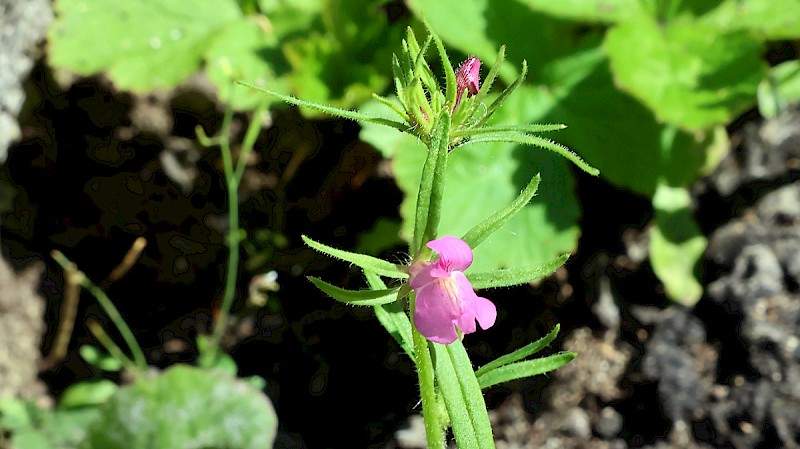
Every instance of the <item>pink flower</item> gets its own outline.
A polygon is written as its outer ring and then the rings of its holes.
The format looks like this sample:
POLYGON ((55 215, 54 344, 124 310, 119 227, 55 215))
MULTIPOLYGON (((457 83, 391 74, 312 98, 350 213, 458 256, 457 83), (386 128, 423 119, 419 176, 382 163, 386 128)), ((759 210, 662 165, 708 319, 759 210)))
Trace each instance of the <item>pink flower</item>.
POLYGON ((464 334, 476 332, 476 319, 483 330, 487 329, 495 323, 497 313, 495 305, 487 299, 476 295, 469 281, 462 272, 472 264, 473 256, 471 248, 462 240, 451 236, 444 236, 430 242, 426 245, 440 255, 436 262, 417 262, 410 267, 410 285, 416 293, 414 317, 414 324, 421 334, 431 341, 443 344, 453 343, 458 337, 456 326, 464 334))
POLYGON ((480 85, 480 69, 481 63, 479 59, 473 56, 469 56, 459 67, 456 73, 456 83, 457 89, 455 105, 453 106, 453 112, 459 104, 465 91, 467 92, 467 98, 468 98, 478 93, 480 85))

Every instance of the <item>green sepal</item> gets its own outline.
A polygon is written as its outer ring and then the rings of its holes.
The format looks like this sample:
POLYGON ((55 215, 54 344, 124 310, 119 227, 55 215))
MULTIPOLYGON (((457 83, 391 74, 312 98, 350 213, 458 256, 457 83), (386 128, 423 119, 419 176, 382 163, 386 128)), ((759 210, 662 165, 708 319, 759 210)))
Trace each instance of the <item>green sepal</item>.
POLYGON ((578 354, 571 352, 565 352, 537 359, 518 362, 510 364, 494 369, 483 375, 478 377, 478 381, 482 390, 501 383, 546 373, 561 367, 575 358, 578 354))
POLYGON ((483 80, 477 94, 473 97, 477 103, 482 102, 491 88, 505 59, 505 45, 501 45, 496 59, 488 74, 483 80))
MULTIPOLYGON (((375 315, 383 326, 415 363, 416 361, 413 346, 412 328, 409 318, 399 300, 395 302, 374 306, 375 315)), ((378 275, 368 270, 364 270, 364 274, 371 289, 376 290, 386 289, 386 285, 378 275)))
POLYGON ((524 207, 526 206, 537 192, 540 179, 540 175, 536 174, 516 199, 510 204, 504 208, 498 211, 469 230, 462 238, 473 250, 490 235, 498 230, 524 207))
POLYGON ((446 176, 450 122, 450 115, 448 110, 442 110, 436 119, 431 138, 431 142, 423 168, 417 202, 414 231, 411 249, 411 254, 423 254, 429 251, 423 243, 435 239, 440 219, 441 206, 446 176))
POLYGON ((551 140, 538 136, 521 133, 507 132, 503 133, 482 135, 463 141, 462 145, 490 142, 505 142, 536 146, 553 151, 564 157, 586 172, 594 176, 599 175, 599 170, 589 165, 579 156, 568 148, 551 140))
POLYGON ((449 415, 454 436, 458 447, 462 449, 478 449, 495 448, 494 441, 486 407, 478 380, 474 374, 472 365, 460 339, 448 345, 433 343, 436 381, 445 403, 449 415))
POLYGON ((475 371, 475 375, 480 378, 482 375, 486 374, 495 369, 521 360, 541 350, 551 343, 556 337, 560 330, 560 324, 556 324, 552 331, 543 337, 531 343, 508 354, 502 356, 488 363, 475 371))
POLYGON ((510 95, 515 90, 521 85, 524 80, 527 73, 527 62, 523 59, 521 75, 499 95, 491 104, 477 122, 475 126, 479 127, 484 124, 499 107, 510 95))
POLYGON ((445 95, 447 104, 452 107, 455 103, 457 92, 455 69, 450 61, 440 37, 435 33, 430 25, 426 21, 426 26, 428 29, 430 34, 433 38, 440 57, 443 69, 445 73, 445 95))
POLYGON ((305 243, 310 247, 329 256, 351 263, 363 269, 372 271, 381 276, 398 279, 405 279, 409 277, 404 266, 397 265, 381 259, 366 255, 337 249, 315 241, 304 235, 301 237, 305 243))
POLYGON ((405 94, 405 86, 407 82, 405 74, 402 69, 398 58, 396 54, 393 54, 391 64, 395 87, 396 94, 404 109, 407 110, 408 108, 407 104, 404 102, 405 94))
POLYGON ((348 110, 303 100, 263 88, 241 81, 236 81, 235 83, 258 91, 262 93, 277 97, 286 102, 297 106, 310 108, 335 116, 353 120, 366 122, 391 127, 405 132, 408 128, 406 124, 389 119, 373 116, 356 111, 348 110))
POLYGON ((538 279, 542 278, 554 272, 568 260, 569 254, 565 254, 543 264, 525 267, 501 269, 483 273, 467 274, 467 277, 474 289, 480 289, 506 287, 522 284, 538 279))
POLYGON ((359 306, 377 306, 390 303, 396 301, 400 287, 378 290, 349 290, 338 287, 321 280, 321 279, 311 276, 306 276, 316 287, 336 300, 350 305, 359 306))

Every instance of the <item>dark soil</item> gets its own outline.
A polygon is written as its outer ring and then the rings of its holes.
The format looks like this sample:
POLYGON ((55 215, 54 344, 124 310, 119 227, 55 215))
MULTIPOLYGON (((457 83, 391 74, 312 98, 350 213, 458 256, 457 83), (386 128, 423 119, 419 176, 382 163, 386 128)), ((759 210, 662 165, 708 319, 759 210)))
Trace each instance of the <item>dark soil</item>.
MULTIPOLYGON (((487 392, 499 448, 680 448, 707 447, 754 448, 797 447, 800 430, 800 187, 797 166, 800 150, 800 112, 795 110, 768 123, 751 114, 731 131, 737 144, 717 172, 694 185, 698 221, 711 240, 703 267, 707 294, 692 310, 668 302, 647 261, 648 224, 653 214, 648 200, 576 172, 584 213, 580 248, 563 270, 539 284, 485 293, 499 306, 498 326, 465 340, 477 365, 541 336, 559 322, 563 330, 551 351, 574 350, 581 355, 556 373, 496 387, 487 392)), ((82 79, 63 92, 45 67, 37 66, 28 82, 29 104, 21 119, 23 138, 11 148, 1 175, 15 190, 14 206, 2 216, 2 254, 18 269, 45 261, 38 291, 2 288, 1 306, 12 289, 45 312, 43 323, 28 319, 28 331, 0 325, 0 343, 19 333, 29 355, 37 344, 46 355, 54 345, 64 278, 48 254, 59 248, 95 281, 102 281, 140 235, 148 241, 140 260, 126 276, 107 289, 156 367, 196 359, 195 335, 209 330, 221 294, 225 259, 226 206, 218 150, 197 147, 192 137, 197 124, 214 134, 222 113, 198 82, 171 94, 141 98, 117 92, 102 79, 82 79)), ((337 285, 355 287, 363 282, 356 271, 304 248, 301 233, 348 249, 381 218, 396 218, 401 196, 375 150, 357 140, 358 126, 347 121, 305 121, 293 110, 282 110, 261 134, 241 192, 242 223, 255 246, 243 254, 239 296, 225 342, 244 375, 263 375, 282 424, 278 448, 420 447, 415 375, 411 363, 367 310, 346 308, 322 296, 303 276, 316 274, 337 285), (262 308, 246 302, 250 280, 274 268, 281 287, 262 308)), ((106 375, 83 363, 76 353, 80 344, 96 344, 84 324, 89 318, 108 321, 89 294, 82 295, 67 357, 38 374, 54 398, 77 380, 106 375)), ((35 384, 35 355, 14 373, 26 377, 18 385, 35 384)), ((17 272, 15 282, 30 284, 35 268, 17 272)), ((243 129, 248 117, 238 116, 236 125, 243 129)))

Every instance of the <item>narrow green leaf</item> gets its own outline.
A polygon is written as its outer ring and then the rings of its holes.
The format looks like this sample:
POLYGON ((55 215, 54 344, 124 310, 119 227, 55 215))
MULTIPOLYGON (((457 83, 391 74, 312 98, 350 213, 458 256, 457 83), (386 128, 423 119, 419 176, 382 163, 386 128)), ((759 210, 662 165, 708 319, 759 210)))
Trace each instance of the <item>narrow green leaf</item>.
POLYGON ((501 269, 490 272, 467 274, 467 276, 474 289, 496 288, 513 286, 533 281, 544 277, 553 273, 569 259, 569 254, 564 254, 546 263, 539 265, 524 267, 501 269))
POLYGON ((572 352, 566 352, 533 360, 529 360, 510 364, 492 370, 478 377, 478 381, 482 390, 498 384, 509 381, 533 376, 546 373, 554 370, 568 363, 578 355, 572 352))
POLYGON ((527 73, 527 62, 523 59, 522 67, 522 71, 519 77, 500 94, 491 104, 480 118, 478 121, 476 126, 481 126, 489 119, 499 107, 510 95, 515 90, 521 85, 524 80, 527 73))
POLYGON ((471 418, 480 448, 494 448, 494 440, 486 406, 477 377, 475 375, 471 361, 462 343, 461 339, 457 339, 455 342, 446 346, 449 356, 458 375, 458 379, 466 402, 468 412, 471 418))
POLYGON ((387 126, 403 131, 407 130, 408 127, 403 123, 379 117, 372 116, 355 111, 343 109, 303 100, 266 89, 241 81, 236 81, 235 83, 258 91, 262 93, 277 97, 288 103, 298 106, 312 108, 331 115, 348 119, 367 122, 387 126))
POLYGON ((528 124, 526 125, 506 125, 490 126, 475 128, 456 130, 451 133, 451 137, 473 136, 475 135, 499 133, 506 132, 531 133, 537 133, 562 130, 566 128, 566 125, 562 124, 528 124))
POLYGON ((338 287, 321 280, 321 279, 311 276, 306 276, 316 287, 336 300, 350 305, 361 306, 377 306, 390 303, 397 300, 397 294, 400 288, 398 287, 380 290, 349 290, 338 287))
POLYGON ((479 383, 474 373, 471 362, 460 339, 448 345, 433 344, 436 357, 436 375, 451 419, 453 431, 459 448, 468 447, 474 441, 479 449, 494 448, 494 441, 486 407, 479 383), (454 411, 458 418, 453 416, 454 411))
POLYGON ((431 138, 431 142, 423 170, 417 202, 414 233, 412 244, 412 254, 418 254, 425 251, 424 243, 435 238, 441 214, 441 205, 444 189, 447 165, 450 118, 449 111, 443 109, 436 119, 431 138))
POLYGON ((389 99, 385 97, 373 93, 373 98, 399 115, 404 122, 408 122, 408 117, 403 108, 399 106, 389 99))
POLYGON ((488 74, 484 79, 480 87, 478 93, 474 96, 476 103, 482 102, 491 88, 503 64, 505 57, 505 45, 501 45, 496 59, 488 74))
MULTIPOLYGON (((457 372, 446 346, 432 343, 434 351, 434 367, 436 380, 450 418, 453 434, 460 449, 482 449, 477 440, 476 431, 468 407, 457 372)), ((464 374, 474 376, 471 368, 464 374)))
POLYGON ((540 177, 537 173, 531 180, 516 199, 506 207, 498 211, 469 230, 462 238, 470 247, 474 249, 490 235, 498 230, 509 220, 527 205, 536 193, 540 181, 540 177))
POLYGON ((426 23, 429 32, 433 37, 435 43, 442 63, 443 70, 445 71, 445 79, 446 83, 445 92, 446 100, 449 105, 454 105, 457 93, 455 71, 451 62, 450 61, 440 37, 435 33, 430 25, 426 23))
POLYGON ((329 256, 351 263, 363 269, 372 271, 381 276, 399 279, 404 279, 408 278, 408 274, 403 266, 393 264, 387 261, 367 255, 340 250, 315 241, 304 235, 301 237, 305 243, 310 247, 329 256))
POLYGON ((487 142, 506 142, 537 146, 557 153, 569 160, 586 172, 594 176, 599 175, 599 170, 589 165, 579 156, 568 148, 551 140, 537 136, 527 134, 507 133, 500 133, 502 134, 485 135, 467 140, 461 145, 473 144, 487 142))
MULTIPOLYGON (((407 315, 399 300, 391 303, 374 306, 375 315, 387 331, 398 343, 414 362, 416 362, 413 346, 413 341, 411 323, 407 315)), ((376 290, 386 289, 386 285, 377 274, 368 270, 364 270, 364 274, 371 289, 376 290)))
POLYGON ((396 54, 393 54, 392 57, 391 67, 392 69, 396 93, 398 98, 401 102, 404 109, 408 109, 407 105, 404 101, 405 95, 404 91, 404 87, 408 81, 404 72, 400 65, 399 59, 396 54))
POLYGON ((556 337, 560 330, 560 324, 556 324, 552 331, 543 337, 531 343, 508 354, 502 356, 486 364, 476 371, 475 374, 478 378, 492 370, 521 360, 539 351, 551 343, 556 337))

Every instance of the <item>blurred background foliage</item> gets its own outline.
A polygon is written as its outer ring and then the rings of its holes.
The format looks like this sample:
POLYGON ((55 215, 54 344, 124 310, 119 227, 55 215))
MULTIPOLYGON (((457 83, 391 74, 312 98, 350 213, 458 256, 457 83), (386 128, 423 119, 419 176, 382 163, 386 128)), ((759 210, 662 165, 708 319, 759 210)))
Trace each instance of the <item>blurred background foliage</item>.
MULTIPOLYGON (((677 208, 655 200, 674 195, 714 168, 729 147, 724 127, 757 103, 770 115, 800 96, 798 60, 767 61, 764 57, 772 41, 800 38, 800 3, 796 0, 707 1, 610 0, 553 2, 530 0, 491 2, 487 0, 408 1, 406 5, 417 19, 394 19, 404 5, 383 0, 205 0, 188 6, 178 1, 146 0, 135 2, 58 0, 56 21, 49 34, 51 64, 85 75, 104 71, 121 89, 143 91, 173 87, 202 70, 217 89, 220 99, 238 109, 250 109, 265 100, 258 95, 230 85, 232 80, 244 80, 308 100, 342 107, 375 109, 370 93, 389 90, 389 62, 407 25, 421 30, 418 18, 426 18, 454 52, 452 59, 475 55, 490 65, 502 44, 509 54, 500 76, 507 83, 513 81, 524 59, 530 68, 526 89, 497 121, 566 123, 570 127, 556 136, 600 170, 606 181, 653 199, 655 218, 650 250, 654 256, 653 268, 673 300, 693 305, 702 295, 695 268, 705 246, 687 201, 677 208), (677 213, 685 219, 666 218, 677 213)), ((576 248, 580 212, 574 193, 571 168, 540 150, 524 150, 513 145, 493 145, 462 149, 455 155, 442 232, 463 233, 490 205, 508 203, 524 185, 519 181, 538 171, 544 175, 539 197, 475 258, 481 269, 500 267, 507 256, 538 264, 576 248)), ((413 198, 420 165, 420 146, 393 130, 366 126, 361 137, 394 161, 394 173, 407 198, 413 198)), ((411 201, 403 202, 403 236, 407 236, 411 201)))

